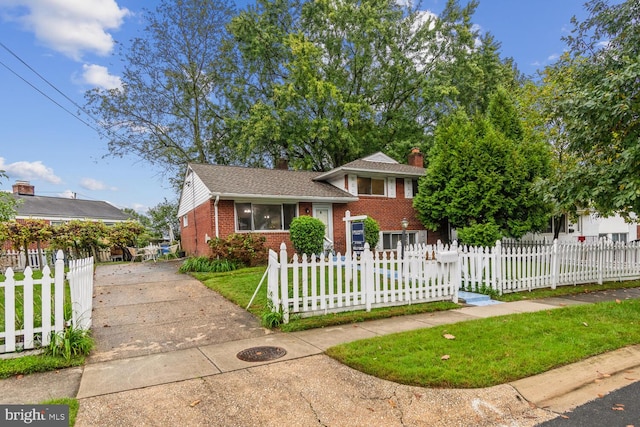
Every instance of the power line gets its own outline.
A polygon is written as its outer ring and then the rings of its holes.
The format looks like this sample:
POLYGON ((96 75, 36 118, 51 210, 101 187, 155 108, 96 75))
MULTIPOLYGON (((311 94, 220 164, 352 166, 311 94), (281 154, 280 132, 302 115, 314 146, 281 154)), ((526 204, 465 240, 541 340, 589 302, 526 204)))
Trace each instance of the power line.
MULTIPOLYGON (((78 115, 70 111, 55 100, 46 94, 0 60, 0 64, 39 93, 48 99, 53 103, 93 130, 100 135, 103 135, 103 131, 109 135, 122 141, 127 141, 123 137, 109 129, 98 129, 84 120, 78 115)), ((38 72, 8 47, 4 43, 0 42, 0 46, 8 52, 32 72, 48 85, 70 102, 82 112, 96 123, 98 124, 101 122, 93 116, 81 106, 79 105, 38 72)))
POLYGON ((74 113, 70 111, 48 95, 24 78, 8 66, 4 62, 0 61, 0 65, 1 65, 13 74, 49 100, 63 110, 68 113, 81 122, 92 129, 99 133, 101 132, 95 128, 91 125, 79 117, 74 113))

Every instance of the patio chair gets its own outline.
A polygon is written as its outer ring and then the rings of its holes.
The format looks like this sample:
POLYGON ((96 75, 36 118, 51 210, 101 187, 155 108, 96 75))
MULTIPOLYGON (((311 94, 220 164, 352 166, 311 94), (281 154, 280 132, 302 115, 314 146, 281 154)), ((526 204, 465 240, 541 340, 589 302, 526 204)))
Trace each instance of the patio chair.
POLYGON ((168 251, 164 254, 165 259, 168 259, 177 258, 177 253, 179 246, 179 244, 175 244, 168 247, 168 251))
POLYGON ((144 249, 140 249, 133 247, 127 247, 127 251, 128 251, 131 257, 131 262, 134 262, 136 258, 139 258, 143 263, 146 259, 146 253, 144 249))

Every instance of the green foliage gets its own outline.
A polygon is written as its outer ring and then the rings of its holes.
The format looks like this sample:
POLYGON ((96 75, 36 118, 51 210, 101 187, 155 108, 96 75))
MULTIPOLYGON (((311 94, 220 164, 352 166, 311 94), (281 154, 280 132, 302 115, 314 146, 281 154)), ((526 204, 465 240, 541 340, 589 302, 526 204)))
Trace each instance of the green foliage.
POLYGON ((325 230, 325 225, 320 219, 309 216, 300 216, 293 219, 290 225, 290 239, 296 251, 300 255, 304 254, 308 255, 319 254, 323 253, 325 230))
POLYGON ((620 302, 609 302, 545 310, 533 313, 524 313, 463 322, 378 337, 332 347, 326 351, 328 355, 353 368, 374 376, 399 383, 422 387, 451 388, 482 388, 506 383, 522 378, 534 375, 596 355, 640 342, 640 301, 631 299, 620 302), (444 339, 445 334, 453 335, 456 339, 444 339), (451 356, 446 360, 441 359, 444 354, 451 356))
MULTIPOLYGON (((15 217, 17 210, 18 204, 18 200, 11 194, 0 190, 0 223, 7 221, 15 217)), ((4 179, 8 177, 3 170, 0 170, 0 179, 4 179)), ((3 237, 1 230, 0 231, 0 243, 4 242, 3 237)))
POLYGON ((226 259, 216 259, 208 257, 191 257, 186 259, 180 267, 178 271, 182 273, 193 272, 226 272, 235 270, 239 267, 237 263, 226 259))
POLYGON ((178 209, 178 202, 170 202, 165 198, 162 202, 153 207, 148 210, 148 214, 151 220, 151 227, 155 235, 161 237, 168 234, 170 228, 172 231, 174 236, 174 240, 179 240, 180 230, 179 222, 177 213, 178 209))
POLYGON ((22 356, 17 358, 7 359, 0 359, 0 379, 8 378, 17 375, 26 375, 32 373, 54 371, 70 367, 78 366, 82 366, 85 360, 84 356, 73 357, 68 361, 61 357, 55 357, 44 353, 39 355, 34 355, 22 356))
POLYGON ((68 361, 77 356, 86 356, 93 349, 95 344, 89 330, 83 330, 70 325, 66 327, 62 332, 56 333, 52 333, 49 346, 45 349, 47 354, 56 357, 61 357, 68 361))
POLYGON ((472 226, 466 233, 466 237, 486 235, 481 241, 495 240, 501 236, 506 236, 518 238, 530 231, 538 231, 546 226, 551 207, 535 189, 534 183, 550 173, 550 153, 547 146, 541 142, 510 139, 508 135, 515 137, 523 134, 522 128, 518 126, 516 111, 505 90, 497 90, 491 98, 487 115, 476 115, 470 120, 464 112, 459 111, 442 122, 436 130, 434 145, 429 154, 429 163, 424 177, 419 180, 419 190, 414 200, 414 206, 422 223, 429 229, 436 230, 449 225, 459 230, 472 226), (483 228, 480 224, 491 224, 483 228))
POLYGON ((372 218, 368 216, 364 221, 365 242, 369 244, 370 249, 373 250, 377 245, 379 240, 379 236, 380 228, 378 222, 372 218))
POLYGON ((439 17, 430 16, 416 6, 389 0, 365 3, 355 0, 337 2, 284 0, 275 2, 260 0, 232 19, 229 29, 240 54, 236 61, 241 71, 229 89, 237 112, 237 134, 248 140, 244 146, 254 150, 255 156, 286 157, 296 169, 327 170, 376 151, 383 151, 402 161, 410 147, 421 147, 426 151, 433 126, 449 106, 465 102, 482 105, 500 79, 514 80, 511 64, 503 64, 498 57, 499 45, 487 38, 481 50, 475 48, 478 33, 472 26, 471 17, 478 3, 472 0, 462 8, 457 1, 449 1, 439 17))
POLYGON ((211 249, 212 253, 211 257, 215 259, 227 260, 238 265, 242 265, 250 267, 266 264, 268 257, 268 248, 265 247, 266 238, 260 234, 248 233, 235 233, 224 239, 216 238, 209 241, 209 245, 211 249))
POLYGON ((284 316, 280 307, 276 310, 274 307, 270 297, 267 300, 267 307, 261 315, 261 324, 265 327, 271 329, 277 328, 282 324, 284 320, 284 316))
POLYGON ((574 30, 565 39, 570 50, 556 64, 546 70, 546 84, 553 85, 555 92, 552 111, 554 119, 561 123, 569 151, 578 158, 572 168, 566 171, 555 184, 556 196, 561 204, 576 204, 582 207, 592 207, 604 215, 618 212, 624 215, 640 211, 640 145, 640 92, 637 87, 640 74, 640 56, 637 51, 640 44, 640 33, 637 20, 640 13, 638 0, 629 0, 613 3, 602 0, 590 0, 585 5, 588 17, 582 23, 573 18, 574 30))
POLYGON ((117 127, 120 135, 111 139, 108 146, 113 156, 136 156, 149 164, 160 165, 165 173, 175 182, 181 180, 185 165, 189 162, 208 163, 227 163, 235 159, 234 138, 227 130, 227 101, 223 89, 229 85, 227 59, 232 64, 234 52, 227 44, 226 26, 235 10, 233 4, 226 0, 211 1, 199 0, 161 0, 153 11, 148 11, 138 16, 145 26, 144 32, 121 46, 119 55, 125 67, 121 75, 123 90, 92 89, 86 93, 87 109, 108 128, 117 127))
POLYGON ((496 241, 501 239, 502 235, 499 226, 491 222, 487 223, 470 225, 457 230, 459 240, 461 244, 472 246, 492 247, 495 246, 496 241))
POLYGON ((123 249, 129 246, 137 246, 137 242, 142 234, 143 235, 145 231, 144 225, 135 220, 128 221, 117 223, 108 228, 107 238, 111 245, 119 247, 123 249))

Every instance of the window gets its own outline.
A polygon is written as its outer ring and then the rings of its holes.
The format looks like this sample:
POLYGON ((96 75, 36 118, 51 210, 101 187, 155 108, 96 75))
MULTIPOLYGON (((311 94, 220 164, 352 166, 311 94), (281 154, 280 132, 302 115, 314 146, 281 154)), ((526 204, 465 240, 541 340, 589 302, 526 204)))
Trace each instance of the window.
POLYGON ((380 179, 372 178, 358 177, 357 180, 358 194, 369 195, 385 195, 385 179, 380 179))
POLYGON ((627 242, 628 237, 628 233, 620 233, 602 234, 603 233, 599 234, 599 238, 604 238, 609 239, 609 238, 614 242, 627 242))
MULTIPOLYGON (((398 242, 400 242, 402 238, 402 232, 391 232, 389 233, 383 233, 382 240, 383 246, 383 250, 393 250, 397 249, 398 242)), ((408 245, 415 244, 416 240, 416 233, 412 232, 406 232, 406 244, 408 245)))
POLYGON ((412 191, 414 198, 418 193, 418 181, 419 180, 415 179, 413 180, 412 181, 412 191))
POLYGON ((565 214, 562 214, 559 219, 552 216, 549 220, 547 227, 544 231, 546 233, 554 233, 557 228, 559 233, 566 232, 567 228, 566 226, 567 222, 567 218, 565 214))
POLYGON ((188 215, 184 215, 183 218, 183 228, 186 228, 188 225, 188 215))
POLYGON ((257 231, 280 230, 288 230, 290 226, 292 219, 296 217, 297 205, 293 204, 266 204, 236 203, 236 228, 240 231, 257 231))

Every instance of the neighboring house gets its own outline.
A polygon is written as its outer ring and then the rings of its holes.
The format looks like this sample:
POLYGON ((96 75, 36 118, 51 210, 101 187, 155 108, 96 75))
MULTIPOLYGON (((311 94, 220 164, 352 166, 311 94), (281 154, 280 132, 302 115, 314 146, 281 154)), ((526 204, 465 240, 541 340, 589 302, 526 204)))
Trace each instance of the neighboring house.
POLYGON ((347 226, 344 220, 347 211, 353 216, 368 215, 378 222, 381 230, 378 250, 395 250, 402 233, 402 219, 408 219, 407 243, 434 243, 440 238, 440 234, 426 231, 417 218, 413 206, 413 198, 417 191, 417 179, 424 175, 423 154, 414 149, 410 155, 407 164, 401 164, 384 154, 379 152, 326 172, 293 171, 286 168, 286 164, 280 169, 266 169, 200 164, 188 164, 178 210, 181 227, 181 245, 188 255, 205 255, 209 253, 208 241, 213 238, 225 238, 234 233, 257 232, 266 238, 267 246, 275 250, 284 242, 289 252, 293 252, 288 230, 292 219, 297 216, 308 215, 318 218, 326 225, 326 238, 332 242, 335 250, 344 254, 348 243, 347 226))
POLYGON ((553 241, 554 232, 558 227, 558 240, 562 242, 586 242, 595 241, 601 238, 605 238, 615 242, 630 242, 638 239, 640 226, 633 216, 632 221, 628 222, 618 214, 609 217, 605 217, 586 211, 580 211, 574 223, 568 220, 566 215, 563 215, 559 218, 552 218, 546 230, 540 233, 528 233, 522 239, 523 242, 537 242, 544 241, 549 243, 553 241))
POLYGON ((109 203, 102 201, 87 200, 41 196, 35 195, 35 187, 26 181, 17 181, 13 186, 13 195, 19 202, 17 208, 16 220, 27 219, 41 219, 47 221, 51 226, 74 220, 99 221, 103 222, 107 225, 112 225, 117 222, 127 221, 128 217, 124 212, 109 203))

